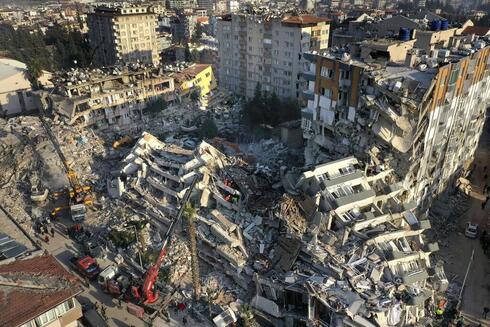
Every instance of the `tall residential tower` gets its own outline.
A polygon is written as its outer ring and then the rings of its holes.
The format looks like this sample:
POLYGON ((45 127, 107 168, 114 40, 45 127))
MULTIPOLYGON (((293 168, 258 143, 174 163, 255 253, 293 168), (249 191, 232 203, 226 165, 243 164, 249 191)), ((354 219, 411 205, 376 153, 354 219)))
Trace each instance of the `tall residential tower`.
POLYGON ((135 7, 97 7, 94 12, 89 14, 87 18, 89 29, 89 39, 91 47, 95 51, 94 58, 96 64, 103 66, 113 65, 118 62, 137 62, 159 64, 159 57, 156 32, 157 23, 157 19, 155 14, 148 11, 146 7, 135 7))
POLYGON ((269 19, 266 15, 252 15, 239 13, 225 16, 218 21, 217 30, 217 38, 219 42, 219 82, 221 87, 243 96, 252 97, 258 83, 262 86, 262 91, 275 92, 279 98, 299 98, 306 84, 302 75, 304 60, 302 53, 306 51, 325 49, 328 47, 329 29, 328 19, 311 16, 288 16, 269 19))

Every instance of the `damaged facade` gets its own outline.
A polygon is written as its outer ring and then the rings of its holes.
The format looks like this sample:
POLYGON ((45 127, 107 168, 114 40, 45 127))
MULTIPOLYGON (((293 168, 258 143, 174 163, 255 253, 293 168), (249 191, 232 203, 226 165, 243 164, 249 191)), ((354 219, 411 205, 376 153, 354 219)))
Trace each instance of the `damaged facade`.
POLYGON ((116 130, 121 131, 130 130, 133 126, 133 121, 143 120, 143 111, 149 103, 159 98, 169 101, 174 99, 174 79, 168 74, 163 74, 158 69, 150 68, 137 68, 123 67, 122 69, 112 68, 107 72, 100 70, 93 71, 69 72, 59 77, 55 82, 56 87, 55 92, 44 92, 40 93, 41 106, 67 118, 69 124, 74 124, 84 127, 94 127, 100 129, 116 130))
POLYGON ((317 166, 314 170, 303 173, 297 183, 298 190, 303 196, 312 200, 314 204, 312 212, 307 216, 308 230, 298 240, 290 236, 283 254, 287 259, 288 265, 277 266, 275 270, 254 275, 257 291, 250 304, 266 314, 262 317, 276 326, 293 326, 314 324, 320 326, 385 326, 423 324, 429 322, 433 304, 436 300, 438 292, 444 291, 447 286, 447 280, 441 267, 431 265, 430 253, 438 250, 437 243, 426 243, 423 232, 430 227, 429 221, 417 219, 413 212, 416 204, 402 202, 406 190, 397 182, 392 170, 376 171, 374 167, 365 167, 364 172, 355 158, 350 157, 317 166))
POLYGON ((490 68, 490 50, 487 39, 470 38, 468 42, 462 42, 457 50, 435 49, 432 58, 424 54, 424 50, 410 48, 405 57, 405 64, 388 64, 384 56, 361 60, 346 53, 327 52, 320 54, 304 54, 310 63, 304 74, 309 84, 305 94, 307 105, 302 111, 302 126, 308 143, 307 152, 314 155, 322 153, 331 158, 353 154, 364 160, 370 161, 377 165, 393 168, 409 192, 407 196, 417 202, 419 212, 425 212, 433 198, 455 182, 466 170, 472 161, 485 120, 485 112, 490 96, 489 76, 490 68))

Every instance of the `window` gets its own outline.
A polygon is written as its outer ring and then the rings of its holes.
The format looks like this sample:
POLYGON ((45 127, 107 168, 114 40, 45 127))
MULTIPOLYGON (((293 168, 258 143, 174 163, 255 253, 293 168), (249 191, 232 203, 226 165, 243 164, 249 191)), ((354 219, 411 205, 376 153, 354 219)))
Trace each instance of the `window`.
POLYGON ((321 69, 321 76, 329 78, 332 78, 333 76, 333 70, 330 69, 326 67, 322 66, 321 69))
POLYGON ((46 325, 51 322, 57 319, 57 316, 54 308, 36 318, 35 320, 38 326, 42 326, 46 325))

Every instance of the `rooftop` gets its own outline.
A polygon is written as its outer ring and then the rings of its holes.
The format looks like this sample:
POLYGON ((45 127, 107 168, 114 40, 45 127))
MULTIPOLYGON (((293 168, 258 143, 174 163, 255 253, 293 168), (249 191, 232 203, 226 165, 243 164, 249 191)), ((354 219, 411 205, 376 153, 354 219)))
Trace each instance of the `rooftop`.
POLYGON ((185 80, 190 80, 196 77, 196 76, 207 68, 211 66, 212 65, 206 64, 196 64, 186 68, 181 72, 174 74, 174 78, 177 82, 181 82, 185 80))
POLYGON ((480 36, 490 35, 490 27, 486 26, 485 27, 481 26, 469 26, 465 28, 462 33, 464 35, 469 35, 474 34, 480 36))
POLYGON ((65 301, 80 293, 81 290, 77 282, 77 278, 66 271, 56 259, 51 255, 44 255, 39 257, 18 261, 4 265, 0 265, 0 309, 0 326, 16 326, 24 323, 55 307, 65 301))
POLYGON ((21 73, 25 72, 27 68, 25 64, 19 61, 7 58, 0 58, 0 80, 2 80, 10 77, 19 73, 21 73))
POLYGON ((313 16, 311 15, 304 15, 300 16, 290 16, 283 19, 282 22, 286 24, 303 25, 308 25, 322 23, 327 23, 331 21, 331 20, 326 18, 313 16))

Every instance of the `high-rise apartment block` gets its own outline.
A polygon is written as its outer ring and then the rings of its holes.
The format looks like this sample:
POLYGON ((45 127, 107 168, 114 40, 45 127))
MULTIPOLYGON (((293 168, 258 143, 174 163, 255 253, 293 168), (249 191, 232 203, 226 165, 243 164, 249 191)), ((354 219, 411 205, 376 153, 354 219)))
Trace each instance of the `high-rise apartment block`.
POLYGON ((219 60, 219 82, 221 87, 242 96, 253 97, 257 84, 261 85, 263 91, 274 92, 281 98, 299 98, 306 84, 302 74, 304 62, 303 52, 308 51, 326 49, 328 45, 329 31, 329 23, 328 19, 311 16, 290 16, 278 18, 271 18, 264 15, 240 14, 225 15, 217 23, 217 38, 219 42, 218 56, 219 60))
POLYGON ((311 159, 326 156, 332 158, 353 154, 367 162, 375 162, 381 170, 393 169, 404 184, 408 199, 416 201, 420 212, 424 212, 436 196, 452 185, 468 172, 485 122, 485 114, 490 98, 490 46, 485 46, 485 42, 476 39, 465 45, 473 51, 435 49, 430 58, 419 49, 410 49, 405 64, 389 65, 358 60, 344 53, 325 52, 321 54, 304 54, 311 63, 305 72, 309 85, 304 93, 307 100, 307 106, 302 111, 302 124, 311 159))
POLYGON ((157 26, 157 18, 155 14, 150 12, 147 7, 137 7, 132 6, 128 7, 97 7, 94 12, 89 14, 87 18, 87 22, 89 27, 89 38, 90 44, 95 52, 95 60, 96 64, 104 66, 112 65, 118 62, 137 62, 153 64, 159 64, 159 57, 156 30, 157 26))

